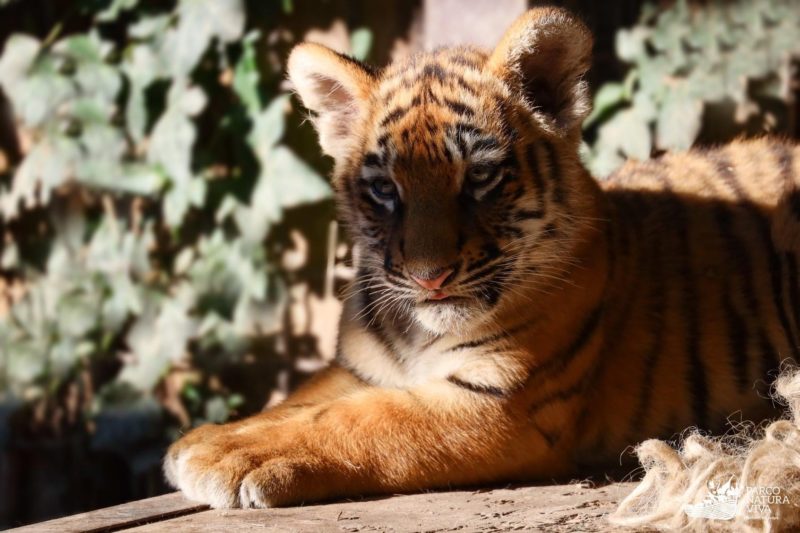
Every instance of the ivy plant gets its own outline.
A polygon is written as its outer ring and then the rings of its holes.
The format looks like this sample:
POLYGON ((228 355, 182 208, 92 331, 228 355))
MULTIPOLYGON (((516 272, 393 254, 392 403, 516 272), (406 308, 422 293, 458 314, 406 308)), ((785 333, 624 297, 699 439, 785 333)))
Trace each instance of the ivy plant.
MULTIPOLYGON (((230 361, 242 355, 254 338, 268 339, 281 329, 288 284, 275 250, 266 245, 288 209, 330 197, 329 184, 282 141, 291 102, 278 82, 281 72, 266 72, 257 60, 259 50, 269 46, 248 19, 243 0, 179 0, 175 3, 139 5, 139 0, 114 0, 110 2, 81 2, 81 14, 89 23, 85 32, 65 34, 59 25, 44 39, 18 32, 0 44, 0 87, 9 101, 24 157, 0 173, 0 278, 19 289, 0 313, 0 398, 55 406, 66 387, 92 388, 88 417, 121 403, 151 402, 167 376, 177 368, 203 374, 201 360, 230 361)), ((225 420, 242 399, 228 390, 206 394, 191 378, 180 386, 182 409, 191 414, 191 423, 225 420)), ((353 35, 362 55, 369 47, 369 33, 353 35)))
POLYGON ((666 10, 646 5, 636 26, 618 31, 616 38, 617 56, 631 67, 623 81, 604 84, 595 94, 593 111, 584 124, 590 142, 584 145, 584 158, 590 170, 597 176, 607 176, 629 158, 644 160, 663 150, 685 150, 702 137, 708 141, 725 141, 737 133, 780 130, 770 104, 778 102, 786 106, 791 100, 790 82, 793 63, 800 54, 800 13, 794 0, 756 0, 714 1, 697 5, 679 0, 666 10))

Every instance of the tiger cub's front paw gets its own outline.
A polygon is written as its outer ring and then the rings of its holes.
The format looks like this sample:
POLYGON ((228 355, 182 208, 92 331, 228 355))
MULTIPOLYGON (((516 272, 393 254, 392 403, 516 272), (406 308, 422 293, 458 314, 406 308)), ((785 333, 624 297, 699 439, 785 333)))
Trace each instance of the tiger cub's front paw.
POLYGON ((226 426, 207 425, 194 430, 171 446, 164 460, 164 472, 170 484, 184 493, 187 498, 208 504, 215 508, 248 507, 268 507, 291 504, 326 496, 321 492, 321 472, 328 471, 319 459, 306 452, 298 439, 293 439, 293 445, 277 446, 266 428, 262 432, 242 434, 226 426))

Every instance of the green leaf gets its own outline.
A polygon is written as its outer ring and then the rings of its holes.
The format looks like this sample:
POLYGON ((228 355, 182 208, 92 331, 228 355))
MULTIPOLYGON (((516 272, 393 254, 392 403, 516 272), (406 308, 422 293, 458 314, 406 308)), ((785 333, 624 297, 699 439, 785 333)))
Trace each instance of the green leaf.
POLYGON ((592 112, 586 119, 583 125, 584 129, 589 127, 599 118, 605 114, 614 107, 626 101, 626 94, 624 86, 620 83, 605 83, 596 93, 594 99, 592 112))
POLYGON ((70 294, 68 293, 61 296, 57 303, 56 310, 56 317, 59 330, 61 334, 76 338, 86 335, 98 322, 98 300, 99 294, 91 295, 79 292, 70 294))
POLYGON ((96 20, 102 22, 114 22, 119 16, 120 12, 130 10, 137 6, 139 0, 113 0, 105 9, 98 13, 95 17, 96 20))
POLYGON ((367 28, 358 28, 353 31, 350 36, 350 43, 351 55, 355 58, 361 61, 365 60, 369 54, 370 50, 372 46, 373 38, 372 32, 367 28))
POLYGON ((93 30, 85 35, 76 35, 64 38, 53 46, 53 52, 56 57, 60 55, 68 58, 75 63, 75 72, 70 76, 78 84, 78 92, 83 96, 106 102, 113 102, 118 94, 121 87, 121 78, 117 70, 104 62, 104 58, 108 55, 113 48, 112 44, 101 40, 97 31, 93 30))
POLYGON ((132 326, 126 338, 127 343, 135 359, 124 366, 118 377, 118 381, 126 383, 143 392, 151 391, 171 365, 183 360, 188 340, 193 334, 195 326, 188 314, 188 303, 176 298, 162 300, 159 304, 151 303, 132 326))
POLYGON ((285 129, 285 120, 288 109, 288 104, 290 96, 287 94, 283 94, 275 97, 263 111, 255 117, 253 129, 248 137, 248 141, 262 162, 268 158, 272 149, 282 137, 285 129))
POLYGON ((178 7, 179 20, 177 26, 167 34, 164 53, 170 59, 171 71, 177 76, 187 76, 194 68, 212 40, 216 38, 225 44, 240 39, 244 30, 245 16, 242 0, 180 0, 178 7))
POLYGON ((650 158, 651 146, 651 133, 647 120, 640 116, 633 107, 618 113, 598 129, 598 153, 604 154, 605 164, 610 165, 610 163, 617 160, 616 153, 626 156, 643 160, 650 158))
POLYGON ((28 384, 33 382, 42 376, 45 372, 47 361, 47 353, 46 348, 41 341, 16 341, 8 344, 1 350, 5 352, 6 366, 5 371, 11 381, 24 384, 28 384))
POLYGON ((60 105, 69 100, 75 91, 73 84, 66 78, 58 73, 57 66, 53 57, 46 55, 39 56, 40 44, 35 39, 25 36, 16 35, 9 38, 3 55, 0 59, 0 84, 13 105, 16 116, 27 126, 37 127, 53 116, 60 105))
POLYGON ((71 175, 75 164, 81 157, 80 149, 77 143, 71 139, 54 135, 44 138, 32 148, 15 173, 10 191, 0 196, 0 213, 8 219, 13 219, 17 217, 21 206, 28 208, 48 203, 53 189, 65 183, 71 175))
POLYGON ((702 102, 676 91, 664 104, 659 113, 656 128, 656 138, 657 146, 662 149, 685 150, 691 147, 700 131, 703 107, 702 102))
POLYGON ((331 189, 325 180, 316 172, 284 146, 277 146, 262 161, 262 170, 250 201, 250 207, 240 207, 234 215, 243 237, 249 242, 261 242, 266 236, 271 226, 281 219, 284 209, 329 198, 331 194, 331 189))
POLYGON ((192 170, 192 150, 196 136, 196 129, 190 118, 202 110, 206 102, 205 94, 199 87, 187 87, 177 80, 171 87, 168 98, 168 107, 155 125, 150 139, 147 157, 148 162, 161 168, 168 178, 170 187, 164 198, 163 209, 167 225, 174 227, 181 223, 186 212, 191 205, 201 205, 205 195, 205 183, 200 179, 195 177, 192 170))
POLYGON ((229 414, 229 407, 225 399, 219 396, 215 396, 207 400, 204 407, 204 416, 207 421, 211 423, 222 423, 228 420, 229 414))
POLYGON ((650 34, 650 30, 641 26, 637 26, 629 30, 619 30, 616 35, 615 46, 618 57, 624 61, 632 63, 642 60, 646 57, 646 48, 645 44, 650 34))
POLYGON ((140 142, 144 139, 146 126, 148 119, 148 113, 145 96, 145 91, 155 80, 163 75, 166 68, 162 60, 150 44, 136 44, 129 47, 121 65, 122 70, 130 82, 130 92, 125 110, 128 129, 135 141, 140 142))
POLYGON ((246 35, 242 42, 242 54, 234 69, 233 86, 234 90, 252 116, 256 114, 261 110, 261 99, 259 93, 259 88, 260 76, 255 55, 255 44, 260 37, 259 31, 252 31, 246 35))
POLYGON ((0 83, 6 93, 14 99, 13 95, 18 92, 20 85, 28 75, 41 49, 41 45, 38 39, 24 34, 13 34, 6 41, 0 61, 0 83))
POLYGON ((0 268, 7 270, 10 270, 18 267, 20 263, 19 248, 14 240, 4 242, 4 248, 2 254, 0 257, 0 268))

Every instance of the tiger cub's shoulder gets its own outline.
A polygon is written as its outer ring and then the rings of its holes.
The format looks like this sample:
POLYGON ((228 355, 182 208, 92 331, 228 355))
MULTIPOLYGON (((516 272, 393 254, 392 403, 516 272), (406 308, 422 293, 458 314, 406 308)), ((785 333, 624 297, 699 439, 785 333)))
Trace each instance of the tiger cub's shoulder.
POLYGON ((768 205, 775 205, 784 192, 800 183, 800 146, 791 141, 772 136, 748 140, 738 140, 726 145, 708 149, 694 149, 684 152, 669 152, 658 158, 646 161, 629 161, 601 184, 607 190, 627 189, 661 191, 666 190, 681 194, 709 198, 717 198, 727 201, 748 201, 768 205))

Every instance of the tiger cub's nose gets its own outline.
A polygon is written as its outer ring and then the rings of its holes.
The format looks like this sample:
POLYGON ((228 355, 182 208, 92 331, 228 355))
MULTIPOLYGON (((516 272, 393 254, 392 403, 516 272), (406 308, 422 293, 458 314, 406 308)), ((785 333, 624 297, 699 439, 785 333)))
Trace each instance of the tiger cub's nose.
POLYGON ((435 271, 430 277, 418 277, 411 274, 411 277, 417 284, 426 289, 431 290, 439 290, 447 278, 453 273, 454 269, 452 268, 447 269, 435 271))

